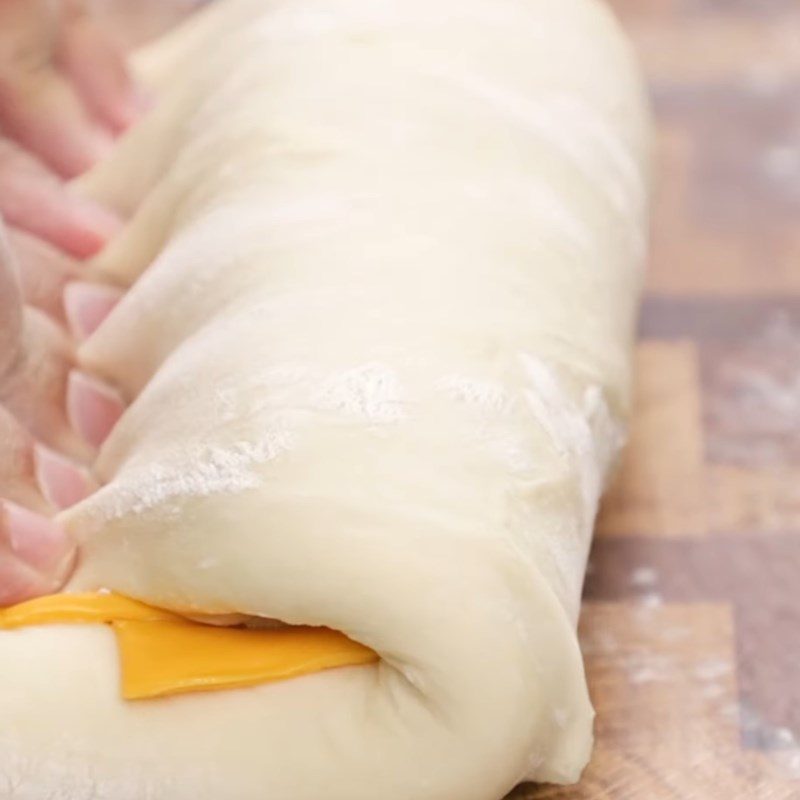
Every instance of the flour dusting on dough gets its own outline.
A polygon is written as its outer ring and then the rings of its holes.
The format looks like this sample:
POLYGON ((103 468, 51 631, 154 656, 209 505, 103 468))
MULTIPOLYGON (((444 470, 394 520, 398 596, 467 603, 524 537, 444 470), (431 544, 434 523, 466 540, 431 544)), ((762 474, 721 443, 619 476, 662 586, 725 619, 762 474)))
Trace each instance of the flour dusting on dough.
POLYGON ((234 495, 257 487, 260 483, 256 467, 291 449, 292 441, 288 430, 277 428, 271 432, 265 432, 257 443, 241 441, 227 448, 216 445, 194 447, 188 452, 181 452, 173 462, 152 463, 140 468, 132 468, 125 472, 123 481, 112 482, 98 492, 91 512, 106 522, 131 514, 142 514, 171 500, 223 493, 234 495))
POLYGON ((624 441, 623 425, 612 416, 600 388, 596 386, 586 387, 580 406, 561 385, 556 371, 541 359, 522 353, 520 359, 532 387, 524 393, 530 408, 541 425, 549 432, 551 440, 561 456, 573 465, 579 477, 586 523, 591 524, 609 467, 617 455, 624 441))
POLYGON ((405 417, 399 382, 395 371, 381 364, 371 363, 336 373, 325 379, 311 402, 316 408, 329 409, 373 423, 395 422, 405 417))

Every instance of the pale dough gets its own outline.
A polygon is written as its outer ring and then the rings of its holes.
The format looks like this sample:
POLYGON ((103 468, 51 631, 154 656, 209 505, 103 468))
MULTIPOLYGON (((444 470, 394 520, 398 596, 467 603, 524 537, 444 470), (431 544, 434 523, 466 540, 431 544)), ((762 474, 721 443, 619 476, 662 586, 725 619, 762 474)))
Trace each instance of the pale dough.
POLYGON ((203 614, 241 613, 338 628, 383 656, 379 666, 342 669, 258 688, 137 703, 119 699, 113 634, 99 626, 34 628, 0 634, 0 793, 21 800, 496 800, 521 779, 574 782, 590 756, 592 716, 575 629, 588 546, 600 491, 623 437, 630 378, 630 355, 646 229, 648 124, 637 72, 609 11, 592 0, 237 0, 218 4, 140 56, 137 65, 160 99, 150 116, 86 182, 84 190, 134 216, 128 228, 93 265, 97 272, 133 288, 80 354, 83 362, 119 386, 132 403, 95 465, 105 487, 62 518, 83 543, 83 561, 71 589, 109 588, 160 606, 203 614))

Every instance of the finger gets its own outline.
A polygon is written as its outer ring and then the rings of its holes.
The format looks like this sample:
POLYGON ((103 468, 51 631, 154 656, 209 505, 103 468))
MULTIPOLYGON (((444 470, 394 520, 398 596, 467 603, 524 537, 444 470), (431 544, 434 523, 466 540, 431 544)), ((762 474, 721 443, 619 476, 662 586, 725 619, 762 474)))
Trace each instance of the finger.
POLYGON ((120 230, 122 223, 114 214, 87 198, 72 193, 62 184, 38 161, 13 143, 0 139, 0 212, 9 224, 45 240, 76 258, 85 258, 95 254, 120 230))
POLYGON ((0 503, 0 605, 10 605, 38 596, 55 592, 63 585, 74 564, 76 551, 74 543, 62 528, 48 518, 8 501, 0 503))
POLYGON ((18 352, 14 366, 0 385, 0 401, 29 432, 34 439, 83 461, 92 457, 93 449, 71 428, 65 411, 67 379, 73 364, 72 345, 63 329, 42 313, 26 307, 18 352))
POLYGON ((35 441, 25 429, 7 410, 0 406, 0 496, 41 514, 50 514, 70 506, 83 499, 96 489, 96 484, 87 470, 73 461, 35 441))
POLYGON ((119 133, 129 127, 147 107, 144 98, 137 90, 128 70, 122 49, 91 15, 84 13, 73 13, 65 20, 63 32, 56 51, 56 62, 64 74, 68 76, 91 114, 113 131, 119 133))
POLYGON ((33 445, 36 484, 43 497, 54 510, 63 510, 79 502, 93 492, 97 487, 88 470, 57 452, 38 443, 33 445))
POLYGON ((64 28, 64 0, 57 2, 32 2, 28 0, 0 0, 0 89, 0 124, 3 134, 40 156, 53 170, 66 177, 72 177, 85 171, 110 149, 112 142, 111 135, 93 120, 69 82, 55 67, 53 60, 60 33, 64 28))
POLYGON ((0 496, 42 513, 50 512, 49 506, 36 482, 32 438, 22 425, 4 408, 0 405, 0 496))
POLYGON ((102 323, 119 301, 123 293, 119 288, 94 282, 80 281, 73 281, 65 286, 63 298, 63 303, 70 330, 75 338, 79 341, 87 339, 102 323))
POLYGON ((71 281, 76 279, 81 273, 78 263, 61 251, 53 247, 43 240, 19 229, 9 229, 8 237, 19 266, 19 276, 24 302, 43 311, 62 324, 66 320, 62 299, 65 287, 71 281))
POLYGON ((93 120, 67 79, 46 63, 32 73, 20 72, 0 76, 0 116, 4 134, 35 154, 59 175, 69 178, 83 173, 108 153, 114 144, 110 134, 93 120))
POLYGON ((80 370, 72 370, 68 375, 66 404, 67 416, 72 428, 87 442, 96 448, 100 447, 111 432, 124 412, 125 406, 119 393, 108 384, 80 370))
POLYGON ((75 368, 71 343, 63 330, 45 315, 35 309, 26 308, 20 350, 14 369, 0 386, 0 401, 32 435, 36 440, 83 463, 91 461, 97 448, 101 446, 125 410, 125 404, 119 392, 109 384, 75 368))
POLYGON ((14 367, 19 357, 22 328, 22 295, 16 265, 1 217, 0 218, 0 382, 14 367))

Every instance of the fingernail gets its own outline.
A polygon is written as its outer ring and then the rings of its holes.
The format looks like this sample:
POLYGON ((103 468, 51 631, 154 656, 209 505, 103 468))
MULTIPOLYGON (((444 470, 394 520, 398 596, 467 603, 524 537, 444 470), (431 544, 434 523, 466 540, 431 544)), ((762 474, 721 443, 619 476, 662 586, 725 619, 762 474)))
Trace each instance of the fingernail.
POLYGON ((79 370, 72 370, 69 374, 67 382, 66 410, 68 419, 74 430, 93 446, 99 447, 107 437, 124 411, 124 405, 117 391, 103 382, 79 370))
POLYGON ((127 96, 119 101, 113 111, 114 121, 114 126, 118 134, 122 134, 143 116, 153 105, 153 100, 149 95, 143 92, 138 88, 133 88, 127 96))
POLYGON ((65 210, 68 215, 69 241, 68 246, 69 252, 79 258, 87 258, 96 254, 113 238, 119 233, 123 226, 123 221, 112 211, 76 193, 69 193, 68 198, 69 202, 65 210))
POLYGON ((92 492, 93 487, 87 472, 66 458, 47 447, 37 443, 33 450, 34 454, 35 474, 41 493, 50 505, 59 510, 70 507, 86 497, 92 492))
POLYGON ((66 317, 71 331, 78 340, 85 340, 97 329, 118 302, 122 294, 121 290, 111 286, 97 283, 82 281, 74 281, 66 285, 63 292, 63 303, 66 317))
POLYGON ((0 536, 8 546, 11 552, 18 560, 39 573, 61 577, 65 573, 74 555, 74 543, 64 530, 50 519, 8 501, 3 501, 0 507, 3 523, 0 527, 0 536))
POLYGON ((133 104, 140 113, 144 113, 150 110, 155 104, 155 99, 152 94, 139 85, 133 87, 131 94, 133 104))
POLYGON ((75 201, 75 207, 86 227, 107 240, 118 234, 123 225, 122 220, 111 210, 87 198, 81 197, 75 201))
POLYGON ((115 146, 115 141, 112 135, 101 129, 97 129, 91 138, 89 146, 93 157, 95 161, 99 161, 108 156, 115 146))

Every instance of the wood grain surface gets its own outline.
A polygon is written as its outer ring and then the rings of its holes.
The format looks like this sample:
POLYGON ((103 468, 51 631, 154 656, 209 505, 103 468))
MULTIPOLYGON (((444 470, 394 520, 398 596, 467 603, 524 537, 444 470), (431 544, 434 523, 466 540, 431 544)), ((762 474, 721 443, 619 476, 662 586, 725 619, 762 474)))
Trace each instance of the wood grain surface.
POLYGON ((592 696, 597 710, 595 754, 581 784, 572 788, 521 786, 510 797, 523 800, 800 800, 800 0, 611 0, 644 61, 657 117, 657 191, 649 283, 641 321, 636 409, 629 450, 601 515, 587 581, 581 634, 592 696))

